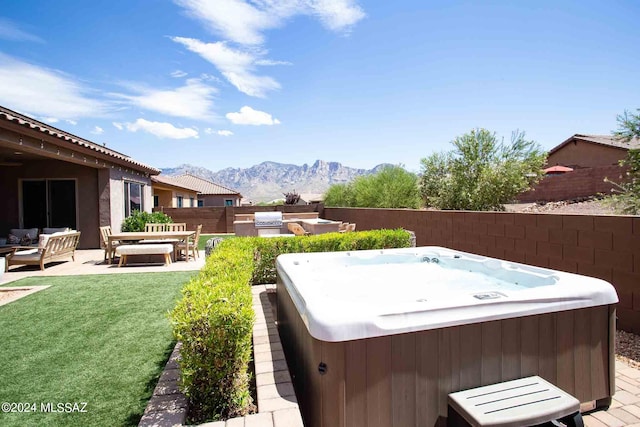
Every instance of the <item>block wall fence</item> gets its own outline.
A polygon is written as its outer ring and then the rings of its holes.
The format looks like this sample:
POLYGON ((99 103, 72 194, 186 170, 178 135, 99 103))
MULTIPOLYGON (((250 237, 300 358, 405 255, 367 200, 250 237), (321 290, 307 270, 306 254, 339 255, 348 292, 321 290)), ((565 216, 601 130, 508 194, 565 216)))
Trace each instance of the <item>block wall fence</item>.
POLYGON ((525 192, 518 196, 518 200, 522 202, 549 201, 554 201, 569 200, 581 197, 587 197, 595 195, 599 193, 604 194, 611 194, 613 189, 617 188, 612 184, 605 181, 605 177, 617 183, 625 181, 627 168, 622 168, 617 165, 577 169, 568 173, 546 176, 536 185, 534 190, 525 192))
POLYGON ((640 334, 640 217, 618 216, 535 214, 497 212, 442 211, 393 209, 345 208, 328 208, 320 204, 304 206, 175 208, 163 210, 176 222, 186 222, 189 228, 194 229, 197 224, 203 224, 203 233, 232 233, 234 214, 261 211, 284 210, 288 212, 319 212, 321 218, 357 223, 357 230, 388 228, 402 228, 415 231, 418 246, 441 246, 482 255, 600 278, 613 284, 617 290, 620 302, 617 308, 618 328, 640 334))
POLYGON ((350 208, 324 208, 323 218, 355 223, 358 230, 385 228, 402 228, 415 231, 418 246, 442 246, 486 256, 600 278, 614 284, 620 300, 617 308, 618 328, 640 334, 640 217, 505 213, 499 212, 436 211, 350 208))

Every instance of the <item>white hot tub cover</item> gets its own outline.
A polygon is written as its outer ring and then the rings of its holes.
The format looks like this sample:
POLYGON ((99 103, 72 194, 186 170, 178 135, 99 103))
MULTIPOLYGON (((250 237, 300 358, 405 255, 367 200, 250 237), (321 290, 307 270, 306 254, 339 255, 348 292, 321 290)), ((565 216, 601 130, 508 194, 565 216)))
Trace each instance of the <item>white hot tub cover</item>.
POLYGON ((590 307, 618 303, 617 295, 612 285, 599 279, 511 262, 438 247, 419 247, 415 248, 343 252, 286 254, 279 256, 276 263, 278 275, 312 336, 322 341, 343 341, 432 329, 590 307))

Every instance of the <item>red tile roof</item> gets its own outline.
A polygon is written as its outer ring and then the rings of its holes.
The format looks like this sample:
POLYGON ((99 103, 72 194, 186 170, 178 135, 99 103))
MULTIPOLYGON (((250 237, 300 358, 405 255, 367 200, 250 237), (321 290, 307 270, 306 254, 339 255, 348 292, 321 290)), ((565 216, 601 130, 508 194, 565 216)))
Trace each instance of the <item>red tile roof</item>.
POLYGON ((172 178, 187 187, 195 190, 202 194, 209 195, 236 195, 241 197, 240 193, 234 190, 225 187, 202 178, 189 174, 183 174, 172 178))

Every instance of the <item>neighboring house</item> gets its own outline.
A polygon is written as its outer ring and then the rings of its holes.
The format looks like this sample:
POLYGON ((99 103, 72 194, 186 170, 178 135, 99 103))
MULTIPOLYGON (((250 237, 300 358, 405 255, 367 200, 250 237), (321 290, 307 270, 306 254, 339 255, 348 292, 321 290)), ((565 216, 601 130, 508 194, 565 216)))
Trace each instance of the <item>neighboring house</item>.
POLYGON ((207 180, 190 174, 185 174, 177 176, 171 178, 186 187, 197 190, 198 194, 198 206, 241 206, 242 195, 238 192, 207 180))
POLYGON ((620 167, 619 162, 627 157, 628 149, 640 149, 640 142, 637 138, 627 143, 621 141, 610 135, 593 135, 575 134, 548 152, 546 175, 533 189, 518 196, 518 200, 522 202, 567 200, 595 196, 602 194, 610 194, 615 187, 604 178, 620 183, 624 178, 624 169, 620 167))
POLYGON ((198 191, 188 187, 169 176, 158 175, 151 177, 153 192, 153 207, 159 209, 168 208, 198 207, 198 191))
POLYGON ((151 211, 153 202, 151 187, 151 176, 159 174, 160 170, 136 161, 125 155, 0 106, 0 198, 3 202, 0 214, 0 236, 6 236, 11 228, 69 227, 82 231, 79 248, 98 248, 100 243, 99 226, 110 225, 115 230, 119 230, 123 219, 134 210, 151 211))
POLYGON ((320 203, 324 201, 324 194, 318 193, 301 193, 300 198, 298 202, 299 205, 307 205, 315 203, 320 203))
POLYGON ((625 158, 629 149, 635 149, 640 148, 640 141, 636 138, 628 143, 623 142, 610 135, 591 135, 575 134, 557 146, 550 150, 548 154, 547 165, 552 166, 560 165, 576 169, 616 165, 625 158))

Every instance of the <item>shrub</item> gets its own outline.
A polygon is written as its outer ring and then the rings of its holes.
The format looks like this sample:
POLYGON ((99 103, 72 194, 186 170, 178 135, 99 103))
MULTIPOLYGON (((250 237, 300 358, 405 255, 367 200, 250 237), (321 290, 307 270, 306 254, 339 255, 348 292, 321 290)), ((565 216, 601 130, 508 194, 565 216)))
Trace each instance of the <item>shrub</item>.
POLYGON ((121 231, 126 232, 140 232, 145 230, 145 223, 173 223, 172 218, 162 212, 154 212, 152 213, 136 210, 128 217, 124 219, 121 227, 121 231))
POLYGON ((182 342, 180 367, 183 391, 190 401, 190 419, 197 421, 212 419, 224 419, 245 414, 250 411, 252 404, 250 393, 248 368, 251 356, 252 334, 254 319, 250 283, 253 266, 253 248, 251 242, 234 238, 231 245, 224 242, 209 256, 201 273, 189 282, 183 291, 183 297, 171 314, 175 338, 182 342))
POLYGON ((176 339, 182 342, 180 366, 181 370, 182 389, 189 400, 191 421, 219 420, 246 414, 253 406, 249 391, 248 367, 250 362, 254 316, 252 301, 251 284, 275 283, 275 258, 282 253, 339 251, 407 247, 411 246, 411 234, 403 230, 376 230, 352 233, 330 233, 312 236, 274 238, 246 237, 223 240, 207 259, 205 266, 198 276, 190 281, 183 290, 183 297, 170 314, 176 339))

